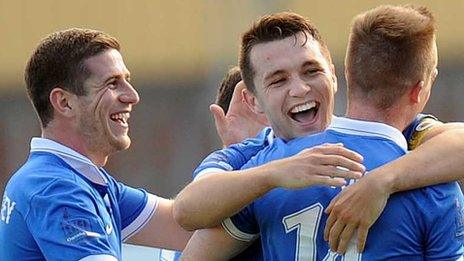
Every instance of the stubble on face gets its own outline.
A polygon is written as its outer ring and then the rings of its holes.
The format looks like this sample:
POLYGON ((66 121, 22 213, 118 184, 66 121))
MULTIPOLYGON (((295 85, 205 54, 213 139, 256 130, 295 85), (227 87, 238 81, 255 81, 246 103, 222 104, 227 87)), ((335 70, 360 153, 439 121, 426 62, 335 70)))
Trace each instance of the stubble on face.
POLYGON ((105 157, 118 151, 127 149, 130 145, 131 141, 128 135, 128 126, 124 127, 116 120, 111 119, 111 114, 120 111, 131 110, 131 106, 138 102, 133 103, 121 101, 119 96, 127 91, 127 83, 125 78, 129 73, 122 60, 122 57, 118 51, 114 50, 110 50, 89 59, 84 64, 91 73, 87 80, 83 83, 87 91, 85 96, 78 97, 80 110, 77 119, 77 125, 78 131, 82 136, 87 150, 94 154, 102 155, 105 157), (108 83, 107 77, 111 82, 113 77, 120 77, 112 87, 108 83))
POLYGON ((321 50, 320 44, 312 38, 306 38, 302 32, 294 36, 254 46, 250 54, 250 58, 256 73, 254 79, 256 90, 256 96, 260 106, 270 121, 276 135, 287 140, 297 137, 323 131, 330 123, 333 112, 334 94, 336 90, 336 84, 331 65, 321 50))

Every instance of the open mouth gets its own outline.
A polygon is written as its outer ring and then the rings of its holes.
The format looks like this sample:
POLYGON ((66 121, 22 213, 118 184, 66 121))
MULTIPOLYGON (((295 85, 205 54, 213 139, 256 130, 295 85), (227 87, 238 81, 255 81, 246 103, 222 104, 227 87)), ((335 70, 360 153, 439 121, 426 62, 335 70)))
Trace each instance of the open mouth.
POLYGON ((118 123, 123 126, 128 126, 128 120, 130 117, 130 113, 128 112, 118 112, 120 113, 115 113, 110 115, 110 119, 113 121, 118 123))
POLYGON ((310 101, 303 104, 298 105, 293 107, 288 113, 291 118, 296 121, 304 124, 313 122, 315 120, 319 107, 319 103, 315 101, 310 101))

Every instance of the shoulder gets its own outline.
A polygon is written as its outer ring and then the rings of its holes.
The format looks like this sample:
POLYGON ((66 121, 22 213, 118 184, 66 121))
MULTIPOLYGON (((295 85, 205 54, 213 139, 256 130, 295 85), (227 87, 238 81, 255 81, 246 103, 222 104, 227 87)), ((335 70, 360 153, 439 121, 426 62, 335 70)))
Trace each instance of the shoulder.
POLYGON ((235 144, 229 147, 236 148, 244 148, 242 149, 257 147, 264 147, 269 145, 273 143, 274 138, 274 134, 271 128, 267 127, 262 130, 254 137, 246 139, 243 141, 239 143, 235 144))
POLYGON ((66 182, 66 181, 72 184, 76 184, 76 176, 74 170, 67 165, 64 161, 57 157, 48 153, 33 153, 22 167, 16 171, 9 181, 6 188, 10 193, 21 192, 26 197, 31 196, 43 190, 49 186, 59 181, 66 182))
POLYGON ((242 168, 243 169, 249 168, 267 163, 267 162, 285 157, 286 150, 287 146, 285 141, 279 138, 275 138, 272 142, 272 143, 258 151, 242 168))
POLYGON ((85 181, 78 179, 75 172, 64 162, 57 157, 46 155, 31 155, 28 160, 12 177, 7 184, 5 190, 5 194, 16 203, 17 208, 25 217, 33 205, 32 201, 39 199, 48 199, 42 207, 46 207, 51 204, 64 200, 68 200, 71 202, 77 198, 87 198, 81 196, 84 194, 91 195, 89 186, 85 181))

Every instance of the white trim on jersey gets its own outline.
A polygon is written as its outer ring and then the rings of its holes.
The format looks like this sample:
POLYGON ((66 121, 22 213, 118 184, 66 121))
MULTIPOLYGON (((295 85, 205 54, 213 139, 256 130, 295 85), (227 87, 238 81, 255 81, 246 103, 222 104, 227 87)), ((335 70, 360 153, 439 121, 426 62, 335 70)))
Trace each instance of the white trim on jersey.
POLYGON ((148 196, 147 203, 144 208, 138 216, 134 221, 124 228, 122 229, 121 234, 122 240, 123 242, 135 234, 146 225, 156 211, 158 204, 159 200, 157 196, 149 193, 147 193, 148 196))
POLYGON ((259 234, 252 234, 244 232, 240 230, 235 226, 230 218, 228 218, 222 221, 222 225, 223 227, 230 236, 240 241, 248 242, 253 240, 259 237, 259 234))
POLYGON ((357 135, 376 137, 380 137, 394 141, 397 145, 401 147, 407 153, 407 142, 403 134, 397 129, 393 127, 383 123, 375 122, 371 122, 340 117, 333 116, 332 122, 328 128, 343 133, 357 135))
POLYGON ((269 132, 269 133, 266 138, 268 143, 268 145, 272 145, 274 141, 275 137, 273 130, 272 128, 269 132))
POLYGON ((117 261, 117 258, 111 255, 103 254, 99 254, 101 255, 93 255, 87 256, 79 260, 80 261, 117 261))
POLYGON ((102 185, 106 186, 108 182, 106 176, 102 174, 98 167, 88 158, 72 149, 52 140, 44 138, 38 138, 36 137, 31 139, 31 152, 45 152, 52 153, 56 155, 62 159, 73 168, 84 176, 92 182, 96 184, 102 185))
MULTIPOLYGON (((194 181, 205 175, 213 173, 215 173, 223 172, 228 171, 220 168, 210 167, 212 168, 207 168, 201 171, 197 174, 193 180, 194 181)), ((232 170, 232 167, 229 168, 232 170)), ((223 164, 225 164, 224 162, 223 164)))

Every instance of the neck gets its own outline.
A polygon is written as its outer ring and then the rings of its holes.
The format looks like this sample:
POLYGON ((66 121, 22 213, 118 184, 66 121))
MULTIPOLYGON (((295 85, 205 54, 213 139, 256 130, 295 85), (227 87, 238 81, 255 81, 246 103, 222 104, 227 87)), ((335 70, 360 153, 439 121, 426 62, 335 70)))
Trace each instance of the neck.
POLYGON ((52 126, 47 126, 47 128, 42 129, 42 133, 41 137, 46 138, 52 140, 72 149, 77 152, 90 159, 96 166, 101 167, 105 165, 109 156, 104 155, 93 150, 88 146, 86 142, 83 142, 84 139, 78 134, 72 132, 72 130, 62 131, 58 131, 52 126))
POLYGON ((364 101, 360 102, 348 102, 347 108, 345 116, 349 118, 360 120, 370 121, 383 123, 391 126, 396 128, 401 131, 402 131, 409 125, 412 120, 410 117, 404 117, 409 113, 404 109, 402 109, 400 105, 395 105, 387 109, 378 109, 370 104, 364 101))

